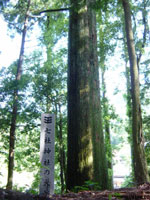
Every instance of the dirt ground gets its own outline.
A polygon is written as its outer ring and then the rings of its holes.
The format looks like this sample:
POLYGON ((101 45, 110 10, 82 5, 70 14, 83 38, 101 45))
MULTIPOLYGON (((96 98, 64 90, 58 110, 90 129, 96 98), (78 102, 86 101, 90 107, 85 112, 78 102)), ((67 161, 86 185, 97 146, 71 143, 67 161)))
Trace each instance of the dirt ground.
POLYGON ((49 197, 36 195, 32 195, 27 193, 24 193, 13 191, 2 189, 0 189, 0 200, 121 200, 119 199, 124 200, 128 199, 131 200, 137 200, 150 199, 150 183, 146 183, 134 188, 125 188, 117 189, 110 191, 107 190, 103 191, 85 191, 77 193, 69 193, 61 195, 54 195, 49 197))

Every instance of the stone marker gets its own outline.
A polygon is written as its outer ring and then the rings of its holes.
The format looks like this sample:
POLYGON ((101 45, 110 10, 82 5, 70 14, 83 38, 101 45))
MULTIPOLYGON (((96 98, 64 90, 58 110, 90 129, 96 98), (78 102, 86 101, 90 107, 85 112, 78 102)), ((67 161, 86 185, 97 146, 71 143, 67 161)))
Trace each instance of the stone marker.
POLYGON ((40 154, 41 170, 41 174, 40 191, 40 195, 50 195, 54 194, 54 155, 55 149, 54 145, 55 139, 55 118, 54 114, 42 114, 41 117, 41 127, 40 146, 40 154))

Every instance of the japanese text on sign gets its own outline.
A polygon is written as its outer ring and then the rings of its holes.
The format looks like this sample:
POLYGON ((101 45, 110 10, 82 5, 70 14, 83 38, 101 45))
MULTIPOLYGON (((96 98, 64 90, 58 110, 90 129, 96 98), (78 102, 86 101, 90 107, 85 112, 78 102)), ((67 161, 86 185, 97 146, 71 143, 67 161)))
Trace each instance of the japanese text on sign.
POLYGON ((54 145, 55 119, 54 114, 42 114, 41 119, 41 128, 40 147, 40 159, 42 167, 41 168, 41 177, 40 190, 40 194, 42 195, 46 195, 53 194, 54 192, 54 145))

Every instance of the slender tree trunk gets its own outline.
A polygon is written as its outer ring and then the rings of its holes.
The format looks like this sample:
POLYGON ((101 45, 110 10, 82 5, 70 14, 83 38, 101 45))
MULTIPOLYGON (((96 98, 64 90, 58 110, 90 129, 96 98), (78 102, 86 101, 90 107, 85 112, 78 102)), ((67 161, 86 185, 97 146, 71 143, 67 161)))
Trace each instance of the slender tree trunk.
MULTIPOLYGON (((113 173, 112 156, 112 150, 110 132, 110 123, 108 105, 108 100, 106 97, 106 88, 105 77, 106 68, 105 63, 107 52, 108 51, 106 47, 107 45, 107 41, 105 41, 105 34, 106 30, 104 30, 101 28, 100 27, 99 34, 99 42, 100 54, 99 52, 100 58, 101 78, 102 97, 102 107, 104 132, 105 138, 106 156, 108 172, 108 187, 109 189, 113 189, 113 173)), ((107 12, 104 19, 102 17, 102 13, 101 9, 99 15, 100 20, 100 24, 102 23, 106 23, 107 25, 107 12)))
POLYGON ((65 164, 66 166, 65 161, 65 154, 63 142, 63 132, 62 127, 63 129, 63 124, 62 119, 63 121, 62 117, 61 106, 59 103, 58 107, 59 105, 59 140, 60 146, 59 153, 60 151, 59 155, 60 159, 59 157, 60 165, 60 170, 61 186, 61 193, 64 193, 65 187, 65 164))
POLYGON ((58 160, 60 167, 60 175, 61 189, 61 193, 64 193, 65 189, 66 177, 66 163, 65 150, 64 150, 65 148, 63 142, 63 120, 62 115, 61 106, 60 104, 56 102, 55 104, 56 118, 56 125, 57 123, 56 129, 57 127, 56 133, 58 141, 58 145, 56 151, 60 152, 59 153, 58 156, 58 160))
POLYGON ((13 177, 14 163, 14 159, 15 141, 15 136, 16 126, 18 107, 18 103, 19 93, 18 95, 19 89, 19 82, 21 79, 22 71, 22 67, 24 52, 25 39, 27 30, 28 17, 28 13, 30 5, 30 0, 29 0, 26 14, 25 18, 23 31, 22 34, 22 39, 20 53, 18 62, 17 66, 16 81, 16 87, 14 91, 13 107, 11 123, 10 131, 9 144, 9 152, 8 169, 8 177, 7 184, 6 188, 8 189, 12 189, 13 183, 13 177))
POLYGON ((103 61, 102 78, 102 85, 103 91, 102 102, 103 108, 102 106, 103 114, 103 120, 105 135, 105 139, 106 155, 107 160, 108 174, 108 181, 109 189, 113 189, 113 173, 112 156, 112 147, 111 143, 110 126, 109 112, 108 107, 108 101, 106 97, 106 87, 104 75, 105 75, 105 68, 104 63, 103 61))
POLYGON ((96 17, 94 11, 90 8, 89 4, 94 1, 89 0, 85 1, 71 0, 72 7, 70 13, 69 36, 69 49, 68 72, 68 145, 67 178, 67 189, 71 189, 75 186, 80 186, 84 184, 86 180, 91 180, 99 183, 102 189, 107 188, 108 184, 107 179, 108 175, 107 172, 103 133, 102 125, 100 101, 99 75, 99 71, 97 57, 97 46, 96 23, 96 17))
POLYGON ((124 59, 125 63, 125 70, 126 86, 126 96, 127 94, 126 101, 127 106, 126 104, 127 109, 126 110, 126 114, 128 118, 128 122, 127 125, 126 130, 128 134, 128 140, 130 144, 131 148, 131 166, 132 168, 131 175, 133 179, 132 181, 135 182, 134 178, 133 167, 133 149, 132 132, 132 104, 131 91, 131 87, 130 72, 130 68, 128 66, 128 52, 126 42, 126 37, 125 28, 123 25, 123 37, 124 35, 123 42, 124 59))
POLYGON ((128 0, 122 0, 122 4, 124 9, 125 19, 125 25, 127 41, 128 50, 130 65, 131 82, 132 98, 132 127, 133 147, 133 161, 134 173, 135 179, 137 184, 140 184, 144 182, 148 182, 149 178, 147 168, 147 164, 145 159, 144 146, 144 139, 142 129, 142 117, 141 110, 140 97, 139 78, 137 60, 135 50, 133 34, 132 28, 131 15, 130 7, 129 2, 128 0))
POLYGON ((126 98, 127 104, 127 110, 126 114, 127 112, 128 122, 128 128, 127 126, 126 130, 128 134, 128 140, 130 144, 131 148, 131 161, 132 169, 131 174, 133 178, 133 180, 131 181, 135 182, 134 175, 134 169, 133 165, 134 167, 133 151, 133 144, 132 129, 132 106, 131 91, 131 86, 130 75, 130 71, 128 67, 127 66, 127 62, 126 60, 125 67, 125 74, 127 86, 126 88, 127 92, 127 100, 126 98))

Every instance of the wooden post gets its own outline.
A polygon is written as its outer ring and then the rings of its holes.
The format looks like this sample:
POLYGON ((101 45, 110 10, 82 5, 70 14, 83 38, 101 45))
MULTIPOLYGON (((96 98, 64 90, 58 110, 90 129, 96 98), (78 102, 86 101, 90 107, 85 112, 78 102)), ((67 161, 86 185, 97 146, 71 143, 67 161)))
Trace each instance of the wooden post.
POLYGON ((54 145, 55 139, 55 118, 54 114, 42 114, 41 117, 41 128, 40 147, 40 154, 41 170, 41 174, 40 191, 40 195, 50 195, 54 194, 54 155, 55 149, 54 145))

